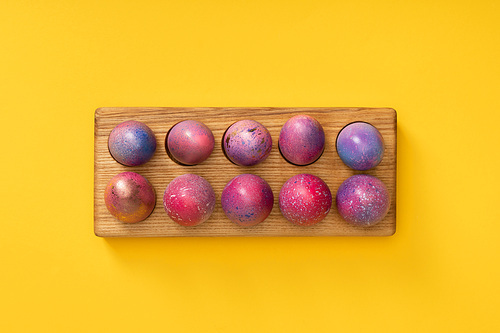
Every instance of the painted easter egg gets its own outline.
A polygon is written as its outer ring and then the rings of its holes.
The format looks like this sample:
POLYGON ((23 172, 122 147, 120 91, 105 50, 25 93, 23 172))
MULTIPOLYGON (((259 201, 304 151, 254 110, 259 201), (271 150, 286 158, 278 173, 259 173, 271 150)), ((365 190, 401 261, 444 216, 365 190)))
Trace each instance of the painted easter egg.
POLYGON ((130 172, 124 172, 115 176, 110 180, 105 189, 104 196, 106 206, 110 213, 119 220, 128 223, 135 223, 146 219, 152 212, 156 203, 156 195, 153 187, 147 179, 138 173, 130 172))
POLYGON ((371 226, 381 221, 385 216, 389 210, 390 206, 390 199, 388 191, 384 183, 376 177, 368 175, 353 175, 342 183, 337 191, 336 200, 337 210, 344 220, 352 224, 360 226, 371 226))
POLYGON ((189 165, 194 165, 204 162, 210 155, 214 148, 214 137, 212 132, 206 125, 201 122, 193 120, 185 120, 173 126, 166 137, 166 144, 167 152, 172 159, 180 164, 189 165))
POLYGON ((319 177, 309 174, 299 174, 288 179, 282 187, 279 196, 279 205, 281 212, 286 219, 295 225, 308 226, 316 224, 325 218, 329 212, 332 204, 332 196, 329 188, 325 182, 319 177))
POLYGON ((306 115, 298 115, 289 119, 283 126, 280 132, 279 139, 279 148, 282 155, 288 162, 298 165, 307 165, 313 163, 322 155, 325 145, 325 133, 321 124, 315 119, 306 115))
POLYGON ((381 161, 383 157, 385 148, 384 139, 378 130, 373 126, 365 122, 355 122, 344 127, 340 132, 337 138, 336 145, 338 154, 342 161, 349 167, 356 170, 367 170, 376 167, 381 161))
POLYGON ((152 130, 142 122, 130 120, 121 123, 114 128, 111 132, 108 139, 108 147, 111 155, 116 161, 126 166, 137 166, 145 163, 151 159, 155 152, 156 148, 156 139, 152 130))
POLYGON ((272 147, 272 139, 270 133, 263 125, 256 121, 252 120, 242 120, 235 123, 228 128, 224 134, 222 143, 224 152, 228 159, 234 163, 241 166, 250 166, 255 165, 265 160, 270 154, 272 147))
POLYGON ((222 207, 227 217, 234 223, 244 226, 253 226, 258 224, 265 220, 269 215, 273 207, 274 199, 272 189, 266 181, 260 177, 252 174, 243 174, 235 177, 227 183, 222 193, 221 198, 222 207))
POLYGON ((171 181, 165 190, 163 200, 164 207, 169 217, 175 222, 183 226, 196 226, 206 221, 213 212, 215 204, 215 194, 209 182, 204 178, 194 174, 184 174, 171 181))

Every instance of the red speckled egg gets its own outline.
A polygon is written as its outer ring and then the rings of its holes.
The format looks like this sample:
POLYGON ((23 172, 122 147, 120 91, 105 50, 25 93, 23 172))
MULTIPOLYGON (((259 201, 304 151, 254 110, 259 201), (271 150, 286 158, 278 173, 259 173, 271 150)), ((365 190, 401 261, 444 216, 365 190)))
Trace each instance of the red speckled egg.
POLYGON ((130 120, 121 123, 114 128, 111 132, 108 139, 108 147, 111 155, 116 161, 126 166, 137 166, 145 163, 151 159, 155 152, 156 148, 156 139, 152 130, 142 122, 130 120))
POLYGON ((133 172, 123 172, 113 177, 109 182, 106 187, 104 195, 106 207, 112 215, 121 221, 129 223, 135 223, 145 219, 153 212, 156 202, 156 195, 153 187, 147 179, 141 175, 133 172))
POLYGON ((253 226, 258 224, 265 220, 271 212, 274 202, 274 198, 272 190, 268 183, 260 177, 252 174, 243 174, 233 178, 232 180, 228 182, 223 190, 221 198, 222 207, 227 217, 234 223, 244 226, 253 226))
POLYGON ((201 122, 193 120, 185 120, 173 126, 169 132, 166 139, 166 145, 167 151, 173 160, 185 165, 194 165, 204 162, 210 155, 214 148, 214 137, 212 132, 206 125, 201 122))
POLYGON ((209 218, 213 211, 215 206, 215 194, 209 182, 200 176, 193 174, 184 174, 172 180, 165 190, 163 201, 164 207, 167 213, 172 220, 182 226, 195 226, 204 222, 209 218))
POLYGON ((307 165, 313 163, 322 155, 325 145, 325 135, 322 125, 315 119, 306 115, 297 115, 288 120, 281 129, 278 142, 280 151, 284 158, 289 162, 296 165, 307 165))
POLYGON ((288 179, 282 187, 279 196, 279 206, 282 213, 285 218, 295 225, 306 226, 314 225, 324 219, 329 212, 332 204, 332 196, 329 188, 325 182, 320 178, 316 176, 308 174, 299 174, 288 179))
POLYGON ((270 154, 272 147, 272 139, 268 129, 258 122, 253 120, 242 120, 235 123, 229 127, 224 135, 222 144, 224 152, 230 161, 241 166, 250 166, 255 165, 265 160, 270 154))

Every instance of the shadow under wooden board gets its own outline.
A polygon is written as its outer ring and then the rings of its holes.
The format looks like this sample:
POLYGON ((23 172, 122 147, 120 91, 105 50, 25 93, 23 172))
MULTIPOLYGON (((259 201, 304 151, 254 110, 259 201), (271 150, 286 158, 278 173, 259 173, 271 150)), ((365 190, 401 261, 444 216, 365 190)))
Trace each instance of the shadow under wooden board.
POLYGON ((222 107, 206 108, 143 108, 139 107, 121 108, 98 108, 95 113, 94 200, 94 231, 97 236, 108 237, 228 236, 391 236, 396 230, 396 132, 397 119, 395 110, 388 108, 226 108, 222 107), (335 197, 338 187, 350 176, 362 173, 376 176, 385 183, 390 195, 390 210, 382 221, 372 227, 356 227, 344 221, 336 210, 335 197), (314 174, 324 180, 332 192, 333 202, 331 210, 325 219, 313 226, 306 227, 293 225, 282 216, 278 204, 278 198, 281 187, 290 177, 302 173, 314 174), (242 227, 228 220, 221 207, 220 199, 223 188, 234 176, 250 173, 260 176, 270 184, 274 195, 274 207, 268 218, 258 226, 242 227), (216 206, 209 220, 195 227, 183 227, 172 221, 165 212, 163 205, 163 194, 169 182, 178 176, 191 172, 209 180, 216 194, 216 206), (110 178, 124 171, 133 171, 145 176, 155 188, 157 199, 155 210, 146 220, 133 224, 122 223, 109 214, 104 201, 104 190, 110 178), (318 120, 325 130, 326 142, 324 153, 315 163, 307 166, 298 166, 288 163, 280 154, 277 146, 280 129, 288 119, 297 114, 306 114, 318 120), (340 160, 335 147, 336 136, 343 127, 355 121, 369 122, 378 129, 384 138, 386 147, 382 162, 374 169, 362 172, 350 169, 340 160), (228 161, 221 149, 221 140, 226 129, 235 122, 244 119, 253 119, 264 125, 271 133, 273 145, 270 155, 263 163, 249 167, 237 166, 228 161), (168 157, 165 148, 165 137, 170 128, 177 123, 187 119, 197 120, 206 124, 213 132, 216 144, 212 155, 204 162, 195 166, 185 166, 177 164, 168 157), (157 149, 152 159, 141 166, 129 167, 117 163, 109 153, 107 145, 108 136, 115 126, 126 120, 142 121, 154 131, 157 142, 157 149))

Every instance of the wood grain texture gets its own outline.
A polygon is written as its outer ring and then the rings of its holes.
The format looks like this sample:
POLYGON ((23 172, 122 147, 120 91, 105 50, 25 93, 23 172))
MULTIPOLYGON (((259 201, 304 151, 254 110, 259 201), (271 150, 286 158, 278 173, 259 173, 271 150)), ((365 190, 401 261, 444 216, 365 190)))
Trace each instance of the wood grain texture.
POLYGON ((100 108, 95 111, 94 204, 94 232, 99 237, 154 237, 177 236, 391 236, 396 230, 396 134, 397 117, 395 110, 388 108, 217 108, 100 108), (335 194, 341 183, 351 175, 364 173, 376 176, 386 184, 391 198, 391 208, 384 220, 372 227, 358 227, 350 225, 341 218, 335 207, 335 194), (327 183, 334 199, 331 210, 327 217, 315 226, 305 227, 292 225, 281 215, 278 204, 278 198, 281 187, 288 178, 299 173, 309 173, 320 177, 327 183), (252 227, 241 227, 229 221, 221 208, 220 197, 225 184, 234 177, 244 173, 252 173, 264 178, 271 186, 275 198, 274 207, 269 217, 259 225, 252 227), (186 173, 195 173, 205 178, 211 183, 216 195, 216 206, 209 220, 197 227, 182 227, 171 221, 163 207, 163 194, 171 179, 186 173), (104 190, 109 180, 115 175, 125 171, 133 171, 145 176, 154 186, 157 196, 156 206, 152 214, 144 221, 134 224, 128 224, 118 221, 108 212, 104 202, 104 190), (279 133, 282 126, 289 118, 298 114, 307 114, 317 119, 323 126, 326 136, 326 146, 322 157, 310 166, 297 166, 290 164, 283 159, 277 147, 279 133), (386 150, 381 164, 372 170, 363 172, 355 171, 345 166, 336 153, 335 143, 337 135, 344 126, 355 121, 369 122, 379 129, 385 140, 386 150), (233 123, 244 119, 253 119, 267 127, 272 136, 273 148, 270 155, 264 162, 252 167, 236 166, 227 160, 221 149, 221 142, 224 131, 233 123), (216 145, 212 155, 199 166, 183 166, 171 161, 165 150, 165 138, 169 129, 178 122, 187 119, 193 119, 205 123, 215 135, 216 145), (116 125, 127 120, 137 120, 145 123, 156 133, 157 151, 150 161, 138 167, 126 167, 116 162, 111 156, 107 147, 108 135, 116 125))

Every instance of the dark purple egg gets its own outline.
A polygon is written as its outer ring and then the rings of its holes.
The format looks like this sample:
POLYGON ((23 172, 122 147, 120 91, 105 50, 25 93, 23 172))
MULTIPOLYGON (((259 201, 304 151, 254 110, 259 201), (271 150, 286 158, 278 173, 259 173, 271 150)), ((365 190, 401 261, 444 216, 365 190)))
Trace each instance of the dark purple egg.
POLYGON ((377 129, 370 124, 363 122, 355 122, 344 127, 339 134, 337 138, 336 146, 338 154, 342 161, 349 167, 356 170, 367 170, 376 167, 382 160, 385 148, 383 137, 377 129))
POLYGON ((287 220, 296 225, 307 226, 313 225, 319 222, 325 218, 329 212, 332 204, 332 198, 330 190, 326 183, 320 178, 316 176, 308 174, 299 174, 288 179, 282 187, 279 196, 279 206, 283 215, 287 220))
POLYGON ((153 187, 147 179, 141 175, 133 172, 123 172, 113 177, 106 186, 104 196, 106 206, 110 213, 119 220, 128 223, 135 223, 145 219, 153 212, 156 202, 156 195, 153 187))
POLYGON ((148 126, 141 122, 131 120, 119 124, 110 133, 108 141, 108 148, 113 158, 118 162, 127 166, 137 166, 145 163, 151 159, 156 149, 156 139, 154 133, 148 126))
POLYGON ((227 217, 234 223, 244 226, 253 226, 258 224, 265 220, 269 215, 273 207, 274 199, 272 189, 266 181, 260 177, 252 174, 244 174, 237 176, 227 183, 222 193, 221 199, 222 207, 227 217))
POLYGON ((215 194, 209 182, 200 176, 193 174, 184 174, 172 180, 165 190, 163 201, 164 207, 167 213, 172 220, 182 226, 196 226, 206 221, 213 212, 215 204, 215 194))
POLYGON ((342 183, 337 192, 336 199, 337 210, 344 220, 352 224, 360 226, 371 226, 381 221, 385 216, 389 210, 390 204, 390 199, 388 191, 383 182, 374 176, 366 175, 353 175, 342 183))
POLYGON ((242 166, 250 166, 255 165, 265 160, 269 155, 272 148, 272 139, 270 133, 263 125, 256 121, 252 120, 242 120, 235 123, 228 128, 223 138, 223 148, 226 155, 233 163, 242 166))
POLYGON ((192 120, 185 120, 173 126, 169 132, 166 141, 166 146, 168 152, 174 160, 182 164, 189 165, 196 165, 206 160, 212 152, 214 148, 214 137, 212 132, 206 125, 201 122, 192 120))
POLYGON ((325 145, 325 135, 322 125, 315 119, 306 115, 298 115, 291 118, 285 123, 280 132, 279 139, 279 149, 284 158, 291 163, 298 165, 307 165, 313 163, 322 155, 325 145))

